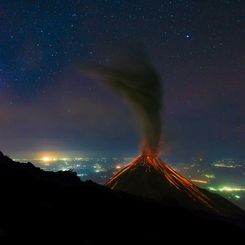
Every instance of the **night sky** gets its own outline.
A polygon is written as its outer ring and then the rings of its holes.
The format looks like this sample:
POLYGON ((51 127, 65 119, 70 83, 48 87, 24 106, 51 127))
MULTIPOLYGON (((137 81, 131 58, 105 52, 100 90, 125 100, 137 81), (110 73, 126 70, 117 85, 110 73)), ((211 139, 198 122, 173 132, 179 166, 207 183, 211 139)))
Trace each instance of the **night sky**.
POLYGON ((234 158, 245 158, 245 116, 244 112, 245 100, 245 2, 237 0, 154 1, 116 0, 82 0, 61 0, 57 1, 47 0, 2 0, 0 6, 0 150, 14 156, 35 154, 42 151, 73 152, 111 154, 134 154, 138 148, 139 133, 134 113, 130 109, 127 103, 100 82, 88 78, 82 73, 81 65, 88 62, 110 63, 112 50, 120 49, 120 43, 141 43, 146 49, 163 80, 165 88, 167 142, 165 146, 165 156, 171 159, 185 160, 201 156, 213 159, 234 158))

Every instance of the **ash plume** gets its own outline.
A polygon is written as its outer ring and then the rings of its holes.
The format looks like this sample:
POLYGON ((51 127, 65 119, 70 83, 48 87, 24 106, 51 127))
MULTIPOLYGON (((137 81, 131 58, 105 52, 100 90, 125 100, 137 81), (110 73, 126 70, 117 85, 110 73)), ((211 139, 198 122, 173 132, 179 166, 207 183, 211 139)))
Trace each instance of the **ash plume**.
POLYGON ((146 54, 141 51, 129 50, 120 55, 119 55, 112 60, 112 65, 93 65, 90 69, 92 75, 102 80, 112 88, 126 98, 131 105, 138 116, 138 120, 141 126, 142 138, 142 149, 143 153, 151 151, 149 152, 157 153, 159 149, 159 144, 162 131, 161 114, 163 107, 163 91, 160 77, 155 69, 150 62, 150 61, 146 54))

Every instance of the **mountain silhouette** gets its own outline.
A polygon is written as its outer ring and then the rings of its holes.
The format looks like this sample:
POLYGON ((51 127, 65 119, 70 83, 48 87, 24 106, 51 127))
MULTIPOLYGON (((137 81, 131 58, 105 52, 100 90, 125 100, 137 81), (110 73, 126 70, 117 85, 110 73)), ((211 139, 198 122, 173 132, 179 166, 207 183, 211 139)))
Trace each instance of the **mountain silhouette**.
POLYGON ((245 213, 240 209, 240 220, 232 219, 215 212, 193 208, 187 208, 178 204, 171 200, 163 202, 154 198, 148 198, 113 190, 107 187, 96 184, 91 181, 83 182, 72 172, 48 172, 36 167, 30 163, 15 162, 0 152, 0 187, 1 191, 0 212, 0 241, 18 239, 18 242, 50 242, 61 242, 68 241, 68 244, 104 244, 129 244, 133 243, 138 244, 142 243, 153 244, 165 244, 169 239, 173 242, 197 242, 195 237, 200 237, 203 241, 218 238, 226 239, 230 238, 234 241, 244 236, 244 227, 241 221, 245 213))

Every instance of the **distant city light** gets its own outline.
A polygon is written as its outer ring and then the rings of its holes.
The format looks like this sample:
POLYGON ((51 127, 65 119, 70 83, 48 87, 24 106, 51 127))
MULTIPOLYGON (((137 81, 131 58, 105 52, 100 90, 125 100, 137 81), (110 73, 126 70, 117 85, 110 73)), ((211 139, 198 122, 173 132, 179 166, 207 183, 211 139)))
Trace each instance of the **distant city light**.
POLYGON ((191 179, 192 182, 200 183, 207 184, 208 182, 209 181, 196 179, 191 179))
POLYGON ((229 160, 219 160, 213 163, 213 166, 220 168, 235 168, 240 167, 242 166, 235 161, 231 159, 227 159, 229 160))
MULTIPOLYGON (((217 160, 206 164, 200 164, 200 161, 205 161, 200 157, 190 162, 181 162, 174 166, 181 172, 181 174, 189 179, 194 184, 207 188, 207 190, 217 193, 245 208, 244 204, 245 192, 245 185, 243 185, 245 170, 244 160, 224 159, 217 160)), ((16 159, 17 161, 24 162, 32 162, 41 168, 48 171, 67 171, 72 170, 84 181, 90 179, 95 182, 101 184, 105 183, 105 180, 108 179, 119 171, 123 169, 133 158, 117 157, 94 157, 77 155, 75 156, 64 153, 60 153, 49 151, 41 152, 33 159, 16 159)))
POLYGON ((235 192, 239 191, 237 192, 241 191, 245 191, 245 188, 240 188, 234 187, 236 188, 232 187, 225 186, 221 188, 219 188, 219 191, 225 191, 230 192, 237 191, 235 192))
POLYGON ((62 169, 61 167, 61 171, 69 171, 71 169, 67 168, 63 167, 62 169))
POLYGON ((58 154, 55 152, 40 152, 37 156, 36 161, 38 161, 41 163, 39 164, 48 165, 52 162, 58 161, 58 157, 57 159, 58 154))
POLYGON ((206 174, 205 177, 207 177, 209 179, 214 179, 215 177, 215 175, 213 174, 206 174))
POLYGON ((221 163, 217 163, 212 165, 216 167, 227 168, 233 168, 237 167, 233 165, 228 165, 221 163))
POLYGON ((224 186, 222 187, 216 188, 212 187, 208 187, 208 189, 212 191, 227 192, 236 192, 245 191, 245 188, 234 187, 224 186))
POLYGON ((56 161, 57 159, 56 158, 52 158, 48 156, 44 156, 44 158, 43 156, 41 160, 44 162, 56 161))

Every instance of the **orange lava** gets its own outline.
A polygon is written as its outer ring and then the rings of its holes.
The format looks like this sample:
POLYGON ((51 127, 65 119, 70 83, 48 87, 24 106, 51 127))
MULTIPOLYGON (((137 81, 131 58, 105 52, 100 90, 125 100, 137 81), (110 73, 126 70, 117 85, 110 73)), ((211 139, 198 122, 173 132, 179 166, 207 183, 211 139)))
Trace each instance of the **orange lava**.
POLYGON ((146 172, 151 171, 153 166, 156 171, 160 173, 163 178, 167 179, 170 185, 175 188, 179 191, 184 192, 192 199, 200 202, 204 205, 209 208, 214 208, 214 205, 210 199, 195 185, 163 162, 154 154, 148 152, 148 153, 143 154, 134 159, 131 163, 121 170, 110 179, 106 184, 108 186, 112 189, 117 185, 117 181, 119 177, 123 175, 127 171, 129 171, 136 168, 138 164, 146 167, 146 172))

